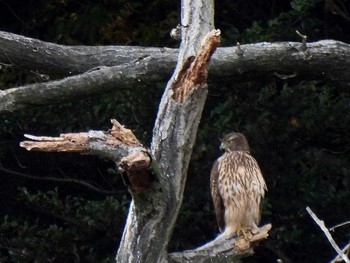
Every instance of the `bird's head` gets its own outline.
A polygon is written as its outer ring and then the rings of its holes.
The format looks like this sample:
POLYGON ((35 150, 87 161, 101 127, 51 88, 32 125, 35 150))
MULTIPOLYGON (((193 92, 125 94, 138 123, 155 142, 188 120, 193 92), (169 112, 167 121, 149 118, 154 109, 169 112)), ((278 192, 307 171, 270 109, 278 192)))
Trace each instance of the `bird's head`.
POLYGON ((226 151, 224 152, 241 151, 245 151, 250 152, 249 145, 246 138, 243 134, 234 132, 232 132, 222 137, 224 138, 220 139, 221 142, 220 149, 226 151))

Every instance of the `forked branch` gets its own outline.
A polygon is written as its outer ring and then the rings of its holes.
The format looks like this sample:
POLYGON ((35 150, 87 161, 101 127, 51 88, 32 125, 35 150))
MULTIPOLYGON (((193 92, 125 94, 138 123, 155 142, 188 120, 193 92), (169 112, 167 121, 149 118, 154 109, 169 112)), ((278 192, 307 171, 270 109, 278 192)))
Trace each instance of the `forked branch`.
POLYGON ((318 225, 324 233, 330 243, 337 253, 346 263, 350 263, 350 261, 349 259, 339 247, 334 240, 328 229, 325 225, 323 220, 318 219, 318 218, 309 207, 306 207, 306 209, 309 214, 312 218, 318 225))

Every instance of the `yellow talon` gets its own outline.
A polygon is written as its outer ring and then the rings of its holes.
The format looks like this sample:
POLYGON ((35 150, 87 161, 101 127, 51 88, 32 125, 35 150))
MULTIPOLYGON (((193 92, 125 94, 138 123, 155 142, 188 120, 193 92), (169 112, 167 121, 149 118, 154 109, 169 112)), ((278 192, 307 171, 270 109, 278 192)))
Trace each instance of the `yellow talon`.
POLYGON ((241 233, 242 235, 243 233, 244 239, 247 239, 247 236, 244 230, 244 228, 239 227, 237 230, 237 234, 239 237, 241 233))

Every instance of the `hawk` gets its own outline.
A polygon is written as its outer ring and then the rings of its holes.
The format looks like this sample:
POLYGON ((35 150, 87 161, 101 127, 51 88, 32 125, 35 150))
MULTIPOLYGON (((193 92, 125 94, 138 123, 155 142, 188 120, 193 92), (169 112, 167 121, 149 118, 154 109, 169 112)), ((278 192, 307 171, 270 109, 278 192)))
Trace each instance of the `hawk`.
POLYGON ((240 133, 233 132, 226 135, 221 141, 220 149, 222 149, 226 152, 214 162, 211 172, 211 193, 215 209, 217 221, 219 229, 222 234, 218 237, 226 237, 241 233, 246 237, 246 231, 257 229, 260 222, 261 214, 261 202, 267 188, 260 169, 256 160, 251 156, 249 146, 246 137, 240 133))

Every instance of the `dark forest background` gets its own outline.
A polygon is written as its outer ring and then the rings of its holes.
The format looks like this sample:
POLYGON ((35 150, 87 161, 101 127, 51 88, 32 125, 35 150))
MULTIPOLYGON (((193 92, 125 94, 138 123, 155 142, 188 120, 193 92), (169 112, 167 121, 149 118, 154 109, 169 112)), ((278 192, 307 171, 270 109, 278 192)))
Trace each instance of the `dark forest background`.
MULTIPOLYGON (((183 204, 170 245, 171 251, 193 248, 213 239, 218 232, 209 189, 209 174, 212 163, 219 155, 219 138, 229 131, 239 131, 246 135, 264 174, 269 190, 264 201, 262 223, 272 222, 271 237, 259 245, 254 256, 247 258, 243 262, 275 262, 279 258, 286 262, 328 262, 334 257, 335 253, 320 230, 304 210, 307 205, 330 226, 350 220, 350 92, 317 80, 290 79, 286 80, 275 78, 257 82, 253 80, 243 83, 222 84, 218 78, 209 87, 209 93, 190 166, 183 204)), ((64 104, 32 108, 0 116, 0 262, 113 262, 125 221, 130 197, 114 164, 93 157, 59 153, 53 154, 28 152, 18 146, 24 134, 56 136, 60 133, 110 129, 110 118, 115 118, 133 130, 145 145, 149 145, 158 103, 166 83, 155 83, 151 86, 135 86, 98 97, 91 97, 64 104)), ((129 45, 178 47, 178 43, 169 37, 170 30, 178 24, 180 3, 172 0, 108 0, 103 1, 55 0, 0 0, 0 30, 67 45, 129 45)), ((350 0, 244 0, 216 0, 216 28, 221 29, 223 36, 222 46, 270 41, 301 41, 295 30, 307 35, 309 40, 334 39, 350 43, 350 0)), ((26 71, 0 65, 0 90, 40 81, 40 72, 26 71)), ((333 231, 334 237, 341 247, 350 241, 350 224, 333 231)))

